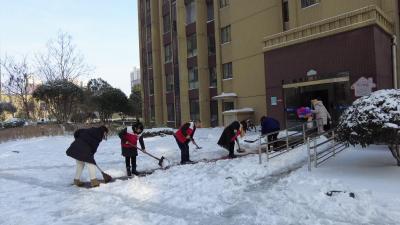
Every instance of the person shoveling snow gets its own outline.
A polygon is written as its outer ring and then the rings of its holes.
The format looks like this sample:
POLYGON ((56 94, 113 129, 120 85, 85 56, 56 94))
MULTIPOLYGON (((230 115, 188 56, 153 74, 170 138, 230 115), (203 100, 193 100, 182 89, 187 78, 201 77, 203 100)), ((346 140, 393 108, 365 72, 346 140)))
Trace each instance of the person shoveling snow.
POLYGON ((97 166, 94 156, 101 141, 107 139, 108 128, 104 126, 99 126, 101 127, 95 128, 95 127, 87 129, 80 129, 74 132, 74 137, 75 139, 65 153, 69 156, 75 159, 77 164, 76 170, 76 174, 74 180, 74 184, 78 186, 82 186, 83 184, 80 179, 85 163, 88 167, 91 185, 92 187, 96 187, 100 185, 100 183, 96 177, 96 167, 100 170, 106 183, 112 179, 109 175, 105 173, 97 166))

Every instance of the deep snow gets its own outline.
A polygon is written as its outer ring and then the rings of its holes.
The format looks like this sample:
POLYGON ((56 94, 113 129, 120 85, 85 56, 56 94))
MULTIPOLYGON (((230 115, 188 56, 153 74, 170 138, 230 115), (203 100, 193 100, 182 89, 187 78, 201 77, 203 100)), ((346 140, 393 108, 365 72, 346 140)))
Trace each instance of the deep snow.
MULTIPOLYGON (((73 137, 58 136, 12 141, 0 144, 0 224, 10 225, 21 224, 170 224, 217 224, 344 224, 399 224, 400 217, 398 188, 400 184, 399 174, 400 170, 388 150, 380 146, 374 146, 367 149, 350 148, 309 173, 305 165, 307 156, 304 146, 290 152, 258 165, 258 155, 252 155, 232 160, 223 160, 211 163, 200 163, 193 165, 176 166, 166 171, 157 170, 153 175, 108 184, 92 189, 83 189, 71 186, 75 170, 75 161, 65 155, 65 151, 71 142, 73 137), (324 194, 331 190, 342 190, 356 193, 356 199, 351 198, 346 194, 338 194, 330 198, 324 194)), ((125 174, 124 161, 120 155, 119 138, 111 137, 108 141, 102 142, 95 157, 100 166, 112 176, 120 176, 125 174)), ((222 131, 221 127, 212 129, 198 129, 195 136, 197 142, 203 149, 195 151, 191 144, 191 159, 196 160, 217 158, 228 153, 215 144, 222 131)), ((179 162, 180 156, 178 148, 172 136, 145 138, 146 149, 155 155, 167 157, 173 164, 179 162)), ((157 161, 139 153, 138 162, 138 170, 145 170, 157 168, 157 161)), ((242 143, 242 147, 254 148, 256 144, 242 143)), ((87 180, 87 168, 82 178, 87 180)), ((256 135, 244 138, 254 139, 256 135)))

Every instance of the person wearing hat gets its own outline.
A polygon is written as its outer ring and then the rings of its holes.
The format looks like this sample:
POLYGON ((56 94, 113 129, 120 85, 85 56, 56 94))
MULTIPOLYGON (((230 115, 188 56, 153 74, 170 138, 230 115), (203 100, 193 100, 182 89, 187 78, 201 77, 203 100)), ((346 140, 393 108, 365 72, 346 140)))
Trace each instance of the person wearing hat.
POLYGON ((138 177, 139 173, 136 169, 137 165, 136 162, 136 158, 138 154, 137 149, 137 142, 139 141, 141 148, 142 151, 145 151, 145 147, 143 139, 143 135, 142 137, 141 134, 143 131, 144 127, 142 123, 138 121, 137 121, 130 127, 124 128, 123 130, 119 132, 118 136, 120 137, 121 141, 121 146, 122 154, 125 158, 125 162, 126 166, 127 176, 132 176, 132 174, 137 175, 138 177))
POLYGON ((310 111, 315 114, 315 118, 317 123, 318 131, 319 134, 324 132, 324 126, 328 125, 328 119, 331 120, 331 117, 325 106, 324 107, 323 102, 317 99, 312 99, 311 102, 314 108, 314 109, 310 111))
POLYGON ((86 129, 80 129, 74 132, 74 137, 75 139, 65 153, 69 156, 75 159, 77 164, 75 177, 74 180, 74 184, 78 186, 84 186, 80 179, 84 166, 87 165, 89 171, 90 181, 92 187, 96 187, 100 185, 100 183, 96 177, 96 164, 94 156, 100 143, 103 139, 107 140, 108 129, 104 125, 99 127, 94 127, 86 129))

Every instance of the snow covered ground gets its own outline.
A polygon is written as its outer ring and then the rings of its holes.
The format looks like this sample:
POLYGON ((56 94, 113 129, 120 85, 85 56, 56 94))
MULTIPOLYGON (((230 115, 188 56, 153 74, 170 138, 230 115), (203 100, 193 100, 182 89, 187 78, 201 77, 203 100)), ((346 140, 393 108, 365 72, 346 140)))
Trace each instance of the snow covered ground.
MULTIPOLYGON (((71 186, 75 171, 75 161, 65 155, 65 150, 72 141, 72 137, 59 136, 13 141, 0 144, 0 225, 82 224, 168 224, 181 225, 188 224, 210 225, 235 224, 325 224, 399 224, 400 217, 398 187, 400 187, 400 171, 388 150, 380 146, 375 146, 367 149, 349 148, 310 173, 307 169, 306 163, 307 155, 304 147, 300 147, 286 154, 259 165, 257 155, 252 155, 232 160, 223 160, 211 163, 177 166, 164 171, 158 170, 149 176, 111 183, 92 189, 83 189, 71 186), (347 193, 337 194, 331 197, 324 195, 329 190, 340 190, 355 193, 356 198, 350 198, 347 193)), ((120 155, 119 138, 111 137, 108 141, 102 142, 95 157, 100 166, 112 176, 121 176, 125 174, 124 161, 120 155)), ((198 129, 194 138, 203 149, 195 151, 191 150, 191 160, 211 159, 225 156, 228 152, 215 145, 223 129, 198 129)), ((167 157, 172 163, 179 163, 180 153, 173 136, 145 138, 146 149, 155 155, 167 157)), ((157 161, 139 153, 138 162, 138 171, 158 168, 157 161)), ((242 143, 242 147, 253 148, 255 144, 242 143)), ((85 168, 83 180, 89 179, 85 168)), ((245 138, 255 139, 256 135, 245 138)))

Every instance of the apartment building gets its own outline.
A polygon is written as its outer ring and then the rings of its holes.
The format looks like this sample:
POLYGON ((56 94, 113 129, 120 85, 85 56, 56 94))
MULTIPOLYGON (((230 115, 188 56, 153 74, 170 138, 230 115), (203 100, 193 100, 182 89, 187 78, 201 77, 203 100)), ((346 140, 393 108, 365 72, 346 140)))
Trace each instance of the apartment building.
POLYGON ((355 99, 377 89, 397 87, 398 81, 397 68, 398 48, 395 42, 399 32, 399 5, 398 0, 189 0, 138 0, 141 72, 144 102, 143 115, 146 122, 159 125, 164 124, 175 127, 191 119, 200 119, 205 126, 227 125, 232 120, 249 118, 256 121, 263 115, 268 115, 278 118, 283 126, 288 126, 299 122, 295 115, 296 108, 310 105, 310 100, 317 97, 323 101, 336 120, 341 112, 355 99))

